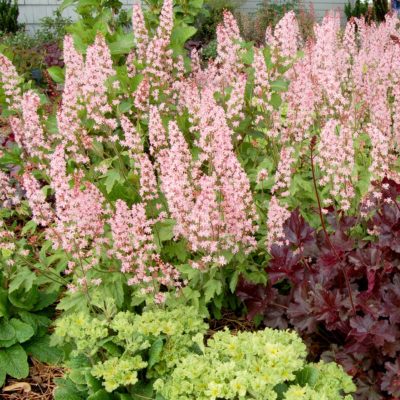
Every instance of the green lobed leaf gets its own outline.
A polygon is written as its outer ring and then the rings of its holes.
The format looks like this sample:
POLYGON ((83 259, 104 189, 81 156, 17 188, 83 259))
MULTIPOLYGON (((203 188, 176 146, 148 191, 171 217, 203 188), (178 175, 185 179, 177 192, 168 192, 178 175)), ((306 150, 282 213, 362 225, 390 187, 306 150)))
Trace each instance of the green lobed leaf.
POLYGON ((3 368, 0 364, 0 388, 5 384, 6 374, 5 368, 3 368))
POLYGON ((67 379, 56 379, 55 382, 57 386, 54 395, 54 400, 83 400, 87 398, 84 393, 80 392, 76 387, 71 380, 67 379))
POLYGON ((222 290, 222 282, 219 280, 213 279, 211 279, 204 285, 205 291, 204 295, 205 299, 206 303, 207 303, 215 296, 221 294, 222 290))
POLYGON ((50 341, 50 335, 46 335, 41 337, 35 338, 30 341, 26 344, 25 348, 28 354, 32 356, 36 359, 40 361, 48 364, 55 365, 61 362, 63 358, 63 352, 59 348, 51 346, 50 341))
POLYGON ((113 399, 112 395, 103 389, 100 389, 100 390, 93 394, 88 397, 88 400, 111 400, 113 399))
POLYGON ((15 335, 17 340, 19 343, 23 343, 30 339, 34 334, 34 330, 31 325, 28 324, 18 319, 14 318, 10 320, 10 323, 13 327, 15 331, 15 335))
POLYGON ((31 325, 35 332, 36 337, 37 336, 42 336, 46 334, 51 323, 51 321, 48 317, 26 311, 19 311, 19 316, 21 320, 31 325))
POLYGON ((27 358, 27 354, 20 344, 16 344, 11 347, 4 349, 0 349, 0 370, 5 369, 6 373, 12 377, 17 379, 21 379, 27 377, 29 373, 29 366, 27 358))
POLYGON ((46 308, 55 303, 58 297, 59 293, 58 291, 54 291, 49 293, 40 291, 40 295, 39 298, 33 310, 36 311, 40 311, 46 308))
POLYGON ((119 55, 128 54, 133 47, 134 45, 134 38, 133 33, 125 33, 116 37, 118 38, 113 42, 109 44, 109 48, 112 55, 119 55))
POLYGON ((34 306, 38 299, 39 295, 38 289, 36 286, 32 286, 32 288, 28 291, 26 291, 22 288, 20 288, 11 292, 8 297, 10 302, 16 307, 21 309, 30 310, 34 308, 34 306))
POLYGON ((158 224, 159 229, 158 230, 158 234, 161 242, 169 241, 169 240, 173 239, 174 236, 173 229, 176 223, 174 220, 170 219, 165 219, 167 220, 164 220, 158 224))
POLYGON ((9 320, 5 318, 1 318, 0 321, 0 340, 6 341, 14 339, 16 336, 15 328, 14 327, 10 322, 9 320))
POLYGON ((151 346, 149 352, 148 368, 152 368, 155 364, 159 362, 161 353, 164 345, 164 341, 160 336, 151 346))
POLYGON ((9 286, 9 293, 11 293, 18 289, 23 288, 26 292, 30 291, 36 278, 36 277, 35 273, 30 270, 29 268, 25 267, 19 267, 18 272, 12 279, 9 286))

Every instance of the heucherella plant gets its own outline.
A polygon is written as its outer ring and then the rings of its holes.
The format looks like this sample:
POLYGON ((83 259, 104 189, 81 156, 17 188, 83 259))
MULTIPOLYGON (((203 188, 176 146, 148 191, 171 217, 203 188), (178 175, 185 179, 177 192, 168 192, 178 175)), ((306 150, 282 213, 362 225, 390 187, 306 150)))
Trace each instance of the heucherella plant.
MULTIPOLYGON (((111 301, 107 304, 103 303, 104 315, 81 312, 65 316, 57 321, 53 342, 63 345, 72 345, 70 369, 56 392, 56 400, 73 393, 80 397, 105 395, 143 397, 171 400, 188 399, 238 399, 243 398, 266 399, 277 399, 279 395, 284 399, 350 399, 354 388, 351 378, 339 367, 333 363, 310 364, 305 361, 306 347, 295 333, 268 329, 257 332, 238 332, 234 334, 227 330, 216 333, 206 341, 207 325, 197 313, 196 308, 183 306, 163 309, 145 309, 141 315, 128 312, 118 312, 111 301)), ((95 298, 93 303, 101 309, 101 302, 95 298)))
POLYGON ((53 343, 64 347, 73 346, 69 361, 70 373, 66 374, 64 382, 60 382, 54 398, 62 400, 67 393, 71 394, 74 390, 82 397, 104 392, 138 395, 146 395, 152 392, 152 384, 156 378, 169 375, 180 361, 194 350, 206 331, 207 326, 199 316, 195 308, 183 306, 170 309, 147 309, 141 314, 129 312, 118 312, 111 298, 104 301, 95 295, 92 302, 104 313, 95 314, 86 312, 74 313, 63 317, 57 321, 53 343), (71 382, 75 389, 68 391, 68 386, 71 382), (91 378, 86 380, 85 376, 91 378))
POLYGON ((362 20, 351 21, 340 33, 339 16, 330 13, 315 29, 315 40, 302 47, 294 14, 289 12, 275 28, 266 32, 266 45, 259 48, 242 41, 236 20, 227 11, 218 30, 218 57, 204 67, 194 51, 189 64, 171 48, 175 22, 173 1, 167 0, 161 8, 158 27, 147 21, 139 5, 134 7, 132 49, 125 57, 114 59, 113 44, 107 45, 107 35, 100 30, 82 50, 76 35, 66 37, 64 45, 65 79, 61 103, 56 112, 49 111, 44 99, 33 90, 21 87, 13 65, 2 55, 0 65, 1 89, 17 145, 10 157, 21 166, 22 181, 34 218, 43 228, 54 249, 63 249, 69 256, 66 272, 72 276, 71 291, 86 291, 108 279, 107 273, 122 284, 125 277, 130 285, 160 301, 167 286, 179 293, 186 277, 192 287, 205 293, 205 302, 217 297, 216 308, 220 309, 226 283, 233 290, 241 272, 261 282, 265 277, 261 268, 272 244, 282 241, 282 227, 291 210, 301 204, 303 213, 312 224, 323 223, 327 207, 351 212, 372 187, 369 182, 389 175, 396 180, 397 141, 395 132, 398 77, 396 62, 398 50, 395 18, 388 17, 384 24, 367 26, 362 20), (379 93, 379 102, 371 99, 371 93, 379 93))
MULTIPOLYGON (((113 287, 118 280, 119 293, 123 293, 124 279, 139 297, 146 295, 158 304, 167 300, 167 289, 172 289, 178 294, 184 287, 191 272, 203 281, 201 290, 206 291, 205 304, 215 295, 223 296, 220 267, 240 262, 246 270, 245 258, 258 246, 256 237, 258 218, 249 180, 237 154, 237 146, 244 140, 245 92, 247 85, 245 58, 252 54, 241 45, 238 27, 232 15, 226 13, 219 31, 220 55, 216 63, 203 70, 193 55, 193 72, 187 71, 182 59, 171 51, 171 35, 174 28, 172 1, 166 1, 161 10, 159 27, 154 30, 148 29, 140 7, 134 6, 133 30, 136 45, 126 58, 126 65, 113 66, 112 52, 102 34, 98 33, 83 55, 76 48, 72 36, 66 36, 64 43, 65 79, 61 103, 56 113, 49 113, 41 97, 32 88, 21 94, 9 90, 18 80, 12 65, 2 56, 2 87, 10 105, 7 109, 15 138, 14 157, 21 157, 22 185, 35 222, 40 226, 54 251, 63 250, 68 258, 66 273, 72 278, 68 286, 71 292, 84 294, 89 302, 91 288, 102 284, 113 287), (212 82, 203 78, 212 75, 212 82), (175 266, 178 258, 182 268, 175 266), (232 67, 238 72, 232 76, 232 67)), ((231 282, 232 291, 240 269, 231 282)), ((256 274, 255 265, 248 268, 256 274)), ((193 289, 187 289, 190 298, 193 289)))
POLYGON ((269 329, 256 332, 238 332, 235 336, 227 330, 218 332, 207 342, 207 346, 203 348, 201 354, 191 354, 184 358, 173 371, 170 377, 160 378, 154 384, 155 390, 161 394, 163 399, 169 400, 176 399, 202 399, 206 400, 227 399, 279 399, 351 399, 352 395, 346 395, 355 389, 350 377, 346 375, 342 369, 334 364, 305 364, 306 348, 296 334, 286 331, 276 331, 269 329))

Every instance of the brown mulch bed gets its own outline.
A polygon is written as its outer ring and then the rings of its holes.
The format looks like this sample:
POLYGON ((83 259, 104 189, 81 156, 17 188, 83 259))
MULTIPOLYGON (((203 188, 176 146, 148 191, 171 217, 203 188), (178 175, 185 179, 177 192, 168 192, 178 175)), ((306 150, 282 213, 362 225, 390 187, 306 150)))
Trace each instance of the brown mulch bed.
POLYGON ((253 322, 248 320, 244 317, 238 317, 235 313, 231 311, 223 310, 221 319, 214 319, 209 321, 210 328, 208 332, 207 336, 210 337, 218 331, 228 328, 234 334, 240 331, 252 331, 256 330, 256 326, 253 322))
POLYGON ((1 391, 0 395, 0 399, 9 400, 53 400, 53 394, 55 386, 54 382, 54 378, 62 377, 63 373, 62 368, 55 366, 50 366, 42 364, 35 360, 31 360, 32 365, 30 369, 30 376, 22 380, 8 379, 6 384, 1 391))

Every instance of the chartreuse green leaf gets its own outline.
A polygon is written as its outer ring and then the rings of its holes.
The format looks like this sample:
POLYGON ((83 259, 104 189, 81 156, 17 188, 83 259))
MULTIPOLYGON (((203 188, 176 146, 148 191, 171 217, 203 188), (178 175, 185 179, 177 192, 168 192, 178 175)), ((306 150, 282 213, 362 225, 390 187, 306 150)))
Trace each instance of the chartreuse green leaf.
POLYGON ((63 69, 58 66, 53 66, 47 69, 47 70, 51 78, 57 83, 63 83, 65 79, 65 74, 63 69))
POLYGON ((29 373, 29 366, 26 353, 20 344, 15 344, 9 348, 5 348, 0 349, 0 370, 5 370, 7 374, 16 379, 21 379, 27 377, 29 373))

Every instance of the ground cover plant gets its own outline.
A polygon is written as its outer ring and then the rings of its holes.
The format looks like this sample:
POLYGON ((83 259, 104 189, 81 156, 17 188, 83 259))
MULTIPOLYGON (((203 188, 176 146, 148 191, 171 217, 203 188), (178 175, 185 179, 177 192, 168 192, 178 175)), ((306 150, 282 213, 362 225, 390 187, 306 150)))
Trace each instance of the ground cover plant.
MULTIPOLYGON (((64 68, 54 66, 48 72, 64 88, 59 102, 53 102, 20 77, 9 59, 0 54, 0 95, 3 117, 8 118, 13 132, 3 144, 0 159, 2 186, 1 264, 8 301, 34 296, 37 301, 28 301, 31 315, 40 315, 47 308, 59 310, 52 342, 65 357, 66 375, 59 383, 55 398, 94 399, 260 398, 315 399, 352 398, 353 384, 340 365, 317 360, 328 346, 314 352, 314 334, 342 329, 343 338, 328 342, 340 346, 356 343, 350 350, 367 363, 356 367, 342 357, 330 355, 358 380, 357 397, 396 395, 396 348, 386 345, 395 343, 397 322, 387 314, 363 310, 371 297, 377 305, 396 304, 395 286, 398 173, 397 163, 400 41, 397 18, 389 15, 380 26, 355 19, 341 29, 339 16, 332 13, 314 27, 314 39, 303 43, 294 12, 287 13, 274 29, 267 29, 264 45, 243 41, 235 18, 227 11, 217 29, 217 57, 204 66, 196 49, 188 56, 183 45, 195 34, 194 17, 203 5, 201 1, 184 8, 185 2, 150 2, 145 14, 138 5, 132 8, 132 34, 116 23, 119 3, 74 2, 81 18, 70 27, 63 46, 64 68), (211 332, 205 320, 222 317, 225 308, 240 314, 244 309, 237 295, 246 302, 251 317, 262 312, 266 326, 273 324, 277 303, 284 309, 309 278, 321 290, 337 291, 340 301, 320 316, 303 315, 310 294, 305 292, 298 319, 280 312, 304 337, 317 363, 307 363, 305 347, 294 333, 261 329, 256 332, 211 332), (367 254, 377 251, 380 258, 366 265, 367 254), (268 382, 264 369, 274 369, 274 381, 268 382), (202 376, 188 368, 195 361, 202 376), (371 330, 362 339, 357 327, 371 330), (381 341, 372 347, 371 335, 381 341), (381 333, 382 326, 394 331, 381 333)), ((24 345, 26 336, 14 334, 12 346, 24 345)), ((22 313, 18 310, 3 323, 9 324, 22 313)))

